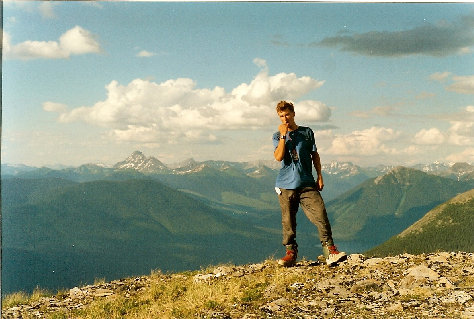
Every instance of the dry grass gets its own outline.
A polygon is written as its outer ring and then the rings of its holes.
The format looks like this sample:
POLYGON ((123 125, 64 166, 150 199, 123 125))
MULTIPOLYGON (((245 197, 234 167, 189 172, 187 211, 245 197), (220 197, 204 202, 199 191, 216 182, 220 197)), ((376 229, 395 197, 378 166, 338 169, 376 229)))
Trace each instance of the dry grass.
MULTIPOLYGON (((215 267, 196 272, 188 272, 171 275, 165 275, 155 271, 150 275, 151 284, 134 296, 115 295, 101 300, 96 300, 84 309, 72 312, 55 313, 53 318, 83 318, 87 319, 98 318, 204 318, 220 313, 243 313, 251 309, 253 313, 258 312, 260 307, 268 302, 269 296, 280 296, 288 294, 287 287, 293 282, 308 280, 307 276, 297 273, 289 275, 285 270, 276 266, 274 261, 268 261, 262 270, 242 276, 227 276, 223 278, 214 279, 209 282, 196 282, 193 277, 198 273, 212 273, 215 267)), ((226 264, 219 267, 227 267, 226 264)))
POLYGON ((6 296, 2 301, 2 307, 8 308, 24 304, 28 304, 30 296, 24 292, 16 292, 6 296))
POLYGON ((6 296, 2 299, 2 308, 7 308, 30 303, 38 301, 43 297, 48 297, 54 294, 49 291, 38 287, 34 289, 31 295, 24 292, 18 292, 10 294, 6 296))
MULTIPOLYGON (((136 319, 163 318, 241 318, 248 315, 252 318, 293 318, 302 311, 308 313, 319 313, 322 317, 353 318, 398 317, 397 313, 402 309, 406 318, 421 317, 431 315, 442 317, 448 314, 460 315, 462 309, 457 304, 433 303, 432 298, 448 297, 453 290, 442 287, 436 284, 416 286, 402 294, 392 290, 387 282, 400 288, 408 269, 431 260, 424 255, 400 257, 398 267, 393 267, 393 258, 376 263, 347 262, 335 268, 329 267, 324 264, 302 260, 296 267, 282 268, 278 266, 275 260, 267 260, 263 264, 242 266, 224 265, 210 267, 197 271, 174 274, 164 274, 159 271, 153 271, 150 276, 124 279, 117 284, 105 283, 93 288, 98 290, 106 288, 115 290, 113 295, 99 297, 94 295, 90 287, 83 287, 90 297, 75 301, 84 305, 82 309, 68 310, 66 306, 59 308, 53 307, 44 312, 44 317, 56 319, 75 318, 131 318, 136 319), (415 315, 424 310, 424 315, 415 315)), ((430 265, 443 277, 445 276, 459 288, 473 286, 472 277, 462 270, 472 263, 472 257, 465 254, 447 264, 434 262, 430 265), (458 263, 460 267, 447 267, 458 263)), ((46 292, 38 290, 31 296, 20 293, 11 295, 8 300, 4 300, 4 307, 11 307, 16 304, 31 304, 32 300, 41 298, 46 292)), ((56 296, 58 300, 70 300, 68 292, 61 297, 56 296)), ((33 312, 28 312, 24 318, 33 317, 33 312)))

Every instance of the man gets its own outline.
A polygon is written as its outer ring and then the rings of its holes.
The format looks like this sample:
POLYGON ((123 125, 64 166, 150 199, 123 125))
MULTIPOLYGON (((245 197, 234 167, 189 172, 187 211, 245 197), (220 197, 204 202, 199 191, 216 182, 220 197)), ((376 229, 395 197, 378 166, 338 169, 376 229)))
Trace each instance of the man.
POLYGON ((273 134, 274 154, 275 159, 282 162, 281 168, 276 180, 276 190, 279 199, 282 215, 283 244, 286 248, 286 255, 278 261, 279 265, 288 267, 293 266, 296 262, 298 250, 296 240, 296 215, 300 204, 309 220, 317 227, 327 265, 334 265, 346 258, 346 253, 338 251, 333 241, 332 234, 323 199, 320 194, 324 186, 319 155, 316 146, 313 132, 309 127, 298 126, 295 122, 295 113, 293 103, 282 101, 275 107, 282 124, 278 128, 278 132, 273 134), (317 173, 316 182, 312 174, 313 165, 317 173))

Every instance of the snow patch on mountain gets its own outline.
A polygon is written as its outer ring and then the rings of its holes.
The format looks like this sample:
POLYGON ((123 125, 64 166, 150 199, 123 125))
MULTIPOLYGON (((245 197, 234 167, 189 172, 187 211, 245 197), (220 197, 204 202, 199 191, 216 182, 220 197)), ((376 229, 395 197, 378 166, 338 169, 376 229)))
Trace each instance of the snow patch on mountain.
POLYGON ((147 173, 151 173, 169 170, 167 166, 160 161, 154 157, 146 157, 143 153, 139 151, 135 151, 125 160, 114 165, 114 169, 124 170, 133 169, 142 172, 147 173))
POLYGON ((340 162, 332 161, 331 163, 322 165, 322 170, 325 174, 334 175, 340 177, 350 177, 361 173, 360 167, 357 166, 350 162, 340 162))

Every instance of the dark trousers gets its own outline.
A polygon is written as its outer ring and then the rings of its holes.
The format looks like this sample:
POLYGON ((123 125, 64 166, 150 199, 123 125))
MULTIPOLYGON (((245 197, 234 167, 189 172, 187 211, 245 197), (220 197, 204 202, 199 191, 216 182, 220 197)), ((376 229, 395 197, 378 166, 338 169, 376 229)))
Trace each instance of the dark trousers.
POLYGON ((324 203, 319 191, 314 187, 305 187, 293 190, 289 189, 280 189, 281 192, 278 196, 282 215, 283 246, 291 245, 297 248, 296 237, 296 215, 300 204, 308 219, 317 227, 320 240, 323 245, 333 245, 332 233, 324 203))

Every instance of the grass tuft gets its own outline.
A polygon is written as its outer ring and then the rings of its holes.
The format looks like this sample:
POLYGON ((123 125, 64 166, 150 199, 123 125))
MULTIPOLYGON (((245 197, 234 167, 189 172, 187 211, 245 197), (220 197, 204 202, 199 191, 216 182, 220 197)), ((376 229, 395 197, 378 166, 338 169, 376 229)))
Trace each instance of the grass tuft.
POLYGON ((24 292, 15 292, 4 297, 2 301, 2 307, 7 308, 14 307, 20 305, 26 304, 29 302, 29 298, 30 298, 28 294, 24 292))
POLYGON ((2 299, 2 308, 8 308, 31 303, 36 302, 45 297, 49 297, 53 295, 50 291, 37 287, 36 287, 31 295, 21 291, 6 295, 2 299))

